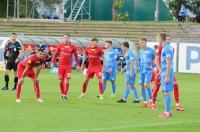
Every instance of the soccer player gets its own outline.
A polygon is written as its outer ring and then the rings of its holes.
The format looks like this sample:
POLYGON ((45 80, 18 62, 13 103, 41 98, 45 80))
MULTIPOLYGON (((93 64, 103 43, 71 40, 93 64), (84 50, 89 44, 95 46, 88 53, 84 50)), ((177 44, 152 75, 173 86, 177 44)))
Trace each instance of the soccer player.
POLYGON ((19 103, 21 102, 20 96, 21 90, 22 85, 24 81, 24 78, 27 77, 31 78, 34 83, 34 88, 36 95, 36 101, 38 102, 42 102, 44 101, 40 98, 40 94, 39 83, 38 76, 42 68, 42 65, 45 61, 44 53, 44 49, 43 48, 39 48, 36 53, 30 56, 24 60, 19 63, 17 69, 18 67, 18 76, 19 80, 17 85, 16 94, 16 102, 19 103), (36 66, 37 68, 37 69, 35 72, 34 69, 36 66))
POLYGON ((129 48, 129 43, 127 42, 123 42, 121 46, 122 48, 122 50, 125 56, 126 64, 126 78, 125 76, 126 82, 126 87, 125 92, 123 98, 117 101, 119 103, 126 103, 129 95, 131 89, 133 91, 134 97, 133 103, 139 103, 139 100, 137 90, 135 86, 135 82, 136 72, 137 68, 136 70, 136 58, 134 54, 129 48))
MULTIPOLYGON (((100 100, 103 100, 103 94, 102 77, 102 66, 100 58, 102 57, 104 61, 103 50, 99 47, 98 46, 98 40, 97 38, 93 38, 90 45, 86 50, 84 55, 82 64, 81 69, 84 69, 84 65, 87 57, 88 57, 89 64, 88 68, 86 72, 85 80, 82 87, 82 94, 78 97, 80 98, 84 97, 87 89, 88 83, 91 78, 93 78, 93 77, 95 74, 98 79, 99 85, 100 96, 100 100)), ((104 63, 103 64, 104 66, 104 63)))
POLYGON ((10 35, 10 39, 7 43, 5 47, 4 54, 4 58, 6 66, 5 74, 4 78, 5 80, 5 86, 1 89, 4 90, 8 90, 9 88, 9 74, 12 69, 14 72, 14 86, 12 90, 16 90, 17 82, 18 82, 17 71, 17 66, 19 62, 21 57, 22 57, 22 49, 20 43, 16 40, 17 34, 15 33, 13 33, 10 35))
POLYGON ((152 89, 150 88, 151 78, 152 80, 153 68, 154 68, 153 66, 155 55, 155 51, 151 48, 147 47, 147 39, 145 38, 141 38, 139 42, 140 44, 141 50, 139 52, 139 65, 140 73, 140 77, 139 81, 142 89, 142 92, 141 90, 143 101, 144 101, 141 107, 143 107, 143 108, 148 106, 147 104, 146 89, 149 97, 149 106, 151 106, 152 100, 152 89))
POLYGON ((72 63, 72 56, 74 55, 76 62, 76 70, 79 70, 79 63, 77 51, 76 46, 70 42, 70 34, 68 33, 64 35, 64 42, 58 44, 57 49, 55 53, 52 62, 51 67, 52 69, 57 59, 59 53, 60 55, 58 65, 58 78, 60 81, 60 87, 61 95, 62 99, 66 100, 68 99, 67 97, 69 86, 69 80, 71 79, 72 63))
POLYGON ((117 72, 117 52, 116 50, 112 48, 112 41, 105 41, 104 47, 105 45, 106 50, 104 50, 104 54, 105 66, 103 73, 103 92, 105 92, 107 81, 110 81, 112 84, 112 93, 111 97, 114 98, 116 95, 116 84, 115 84, 117 72))
MULTIPOLYGON (((155 105, 156 101, 157 94, 158 92, 161 84, 160 82, 160 78, 159 73, 160 73, 161 57, 161 53, 163 48, 164 47, 160 44, 156 52, 155 62, 156 64, 155 77, 154 81, 153 96, 151 109, 153 110, 157 110, 156 103, 155 105)), ((176 77, 175 76, 174 74, 174 96, 176 104, 176 110, 179 111, 184 111, 184 107, 180 105, 179 94, 179 88, 176 77)), ((166 43, 169 44, 171 43, 171 41, 170 37, 167 37, 167 39, 166 43)))
POLYGON ((167 44, 166 39, 166 34, 164 33, 162 33, 158 35, 157 38, 158 41, 163 47, 161 54, 161 65, 159 70, 160 70, 160 80, 162 87, 162 91, 164 95, 165 108, 165 112, 162 114, 158 116, 161 118, 168 118, 172 116, 171 111, 171 94, 173 91, 174 72, 173 61, 174 57, 173 48, 171 45, 167 44))

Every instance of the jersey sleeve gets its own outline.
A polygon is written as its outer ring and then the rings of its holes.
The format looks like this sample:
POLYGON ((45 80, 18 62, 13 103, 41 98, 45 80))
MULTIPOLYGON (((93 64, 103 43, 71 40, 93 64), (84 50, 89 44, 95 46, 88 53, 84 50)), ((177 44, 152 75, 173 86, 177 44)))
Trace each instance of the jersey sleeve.
POLYGON ((75 59, 77 67, 79 64, 79 60, 77 52, 76 46, 73 46, 73 52, 75 59))
POLYGON ((17 42, 17 50, 22 50, 22 48, 19 42, 17 42))
POLYGON ((172 55, 173 53, 172 49, 169 48, 171 47, 167 47, 164 52, 165 52, 166 59, 167 58, 168 58, 172 59, 172 55))
POLYGON ((102 56, 103 58, 104 54, 103 50, 99 48, 99 54, 101 58, 102 56))
POLYGON ((52 62, 54 64, 56 62, 58 54, 59 54, 60 50, 60 43, 57 47, 56 51, 53 57, 52 62))

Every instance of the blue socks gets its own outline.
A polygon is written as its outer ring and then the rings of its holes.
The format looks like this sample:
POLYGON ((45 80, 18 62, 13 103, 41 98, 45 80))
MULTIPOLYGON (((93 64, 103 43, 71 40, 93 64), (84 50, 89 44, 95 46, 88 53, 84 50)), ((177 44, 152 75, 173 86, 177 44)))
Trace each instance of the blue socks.
POLYGON ((103 94, 105 90, 106 88, 106 84, 108 83, 103 83, 103 94))
POLYGON ((144 102, 147 102, 146 91, 145 87, 144 89, 143 87, 141 91, 142 93, 142 97, 144 102))
POLYGON ((165 112, 170 112, 171 110, 171 102, 172 98, 171 100, 171 94, 166 94, 164 95, 165 107, 165 112))
POLYGON ((152 90, 149 86, 149 88, 147 88, 147 92, 150 100, 152 100, 152 90))
POLYGON ((133 90, 134 98, 135 100, 139 100, 138 95, 138 93, 136 87, 133 87, 132 90, 133 90))
POLYGON ((116 92, 116 85, 113 81, 112 83, 112 94, 115 94, 116 92))
POLYGON ((123 99, 126 100, 127 100, 129 95, 130 89, 130 87, 126 87, 123 99))

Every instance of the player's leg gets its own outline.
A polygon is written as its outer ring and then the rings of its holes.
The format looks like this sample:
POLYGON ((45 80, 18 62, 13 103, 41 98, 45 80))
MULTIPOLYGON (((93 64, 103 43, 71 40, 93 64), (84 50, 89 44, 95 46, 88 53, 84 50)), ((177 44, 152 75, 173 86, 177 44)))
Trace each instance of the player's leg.
POLYGON ((102 78, 102 74, 101 70, 99 70, 95 72, 96 76, 98 79, 98 83, 100 95, 100 100, 104 99, 103 98, 103 89, 102 78))
POLYGON ((34 86, 34 90, 36 95, 36 101, 39 102, 43 102, 43 100, 41 98, 40 94, 39 81, 36 77, 36 75, 34 70, 32 67, 32 70, 31 68, 27 74, 27 76, 31 78, 33 82, 34 86))
POLYGON ((70 71, 65 71, 64 82, 64 90, 63 95, 64 93, 63 99, 67 100, 68 99, 67 96, 69 88, 69 80, 71 79, 71 75, 70 71))
POLYGON ((156 105, 156 100, 158 92, 160 88, 160 77, 155 77, 154 86, 153 91, 152 104, 151 109, 153 110, 157 110, 156 105))
POLYGON ((108 78, 108 73, 107 72, 103 72, 102 78, 103 80, 103 92, 105 92, 108 78))
POLYGON ((115 71, 114 69, 110 75, 109 80, 111 80, 112 88, 112 93, 111 98, 115 98, 116 96, 116 81, 117 69, 115 69, 115 71))
MULTIPOLYGON (((20 82, 19 80, 17 85, 16 92, 16 102, 20 102, 19 103, 21 102, 20 98, 21 88, 23 83, 24 82, 20 80, 20 82)), ((23 71, 24 71, 24 68, 20 65, 18 65, 17 76, 18 74, 19 79, 21 79, 23 71)))
POLYGON ((77 98, 83 98, 85 95, 87 88, 90 78, 88 76, 87 78, 87 74, 84 81, 84 82, 82 86, 82 92, 80 96, 77 98))
POLYGON ((59 83, 61 95, 62 99, 64 95, 64 76, 65 72, 64 74, 64 68, 60 67, 58 67, 58 75, 59 83))
POLYGON ((1 89, 4 90, 8 90, 9 88, 9 74, 12 69, 13 69, 12 62, 8 60, 7 60, 5 73, 4 77, 5 81, 5 86, 1 89))
POLYGON ((146 87, 149 98, 149 107, 151 107, 152 103, 152 90, 150 86, 152 75, 152 71, 147 71, 149 72, 145 73, 145 77, 144 86, 146 87))
POLYGON ((141 106, 142 108, 147 107, 147 102, 146 91, 146 87, 144 86, 145 80, 145 74, 144 73, 140 73, 139 80, 141 87, 141 93, 143 100, 143 104, 141 106))
POLYGON ((133 103, 139 103, 139 100, 137 88, 135 86, 135 79, 136 75, 134 75, 133 80, 133 84, 130 84, 131 89, 133 93, 134 97, 133 103))
POLYGON ((18 82, 17 69, 17 64, 15 63, 13 68, 14 74, 14 86, 12 90, 16 90, 17 82, 18 82))
POLYGON ((162 114, 158 116, 161 118, 168 118, 172 116, 171 111, 171 105, 172 99, 171 94, 173 90, 173 83, 171 82, 167 83, 163 83, 162 85, 162 89, 164 96, 165 108, 165 112, 162 114))
POLYGON ((174 77, 174 96, 176 104, 176 110, 180 111, 184 111, 184 107, 180 105, 179 98, 179 88, 177 80, 175 76, 174 77))
POLYGON ((126 86, 124 94, 122 99, 121 99, 116 102, 121 103, 126 103, 128 99, 129 94, 131 89, 131 86, 129 85, 133 84, 132 81, 133 83, 133 78, 131 78, 129 74, 126 74, 126 79, 125 77, 126 82, 126 86))

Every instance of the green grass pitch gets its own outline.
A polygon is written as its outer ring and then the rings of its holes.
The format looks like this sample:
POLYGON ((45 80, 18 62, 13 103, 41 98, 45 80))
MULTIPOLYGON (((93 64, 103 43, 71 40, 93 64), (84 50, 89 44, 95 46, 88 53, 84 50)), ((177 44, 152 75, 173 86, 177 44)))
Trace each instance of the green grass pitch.
MULTIPOLYGON (((69 91, 69 100, 65 101, 61 99, 59 91, 59 84, 57 79, 57 75, 51 75, 48 70, 43 70, 39 76, 41 92, 41 95, 45 103, 39 103, 35 102, 35 97, 33 85, 30 79, 25 79, 25 82, 22 88, 21 98, 23 102, 18 105, 15 101, 15 92, 11 91, 0 91, 0 132, 74 132, 86 132, 91 131, 114 132, 158 132, 175 132, 173 131, 182 132, 200 132, 200 106, 199 102, 200 94, 200 89, 199 85, 200 78, 200 74, 177 74, 177 77, 180 88, 180 97, 182 105, 184 105, 186 110, 182 112, 175 111, 174 99, 172 111, 174 116, 169 119, 161 119, 157 116, 164 111, 163 95, 160 91, 159 95, 162 101, 157 102, 158 111, 153 111, 148 108, 142 109, 139 104, 133 104, 132 101, 133 97, 131 93, 127 104, 117 104, 116 101, 122 97, 124 89, 124 74, 118 74, 117 79, 117 97, 113 99, 110 98, 111 90, 110 82, 107 86, 107 89, 103 101, 100 101, 96 96, 98 93, 98 86, 96 78, 90 81, 88 89, 85 98, 81 99, 77 99, 81 92, 81 89, 84 78, 82 73, 73 72, 69 91)), ((0 85, 4 86, 4 74, 2 70, 0 73, 0 85)), ((10 75, 10 87, 13 86, 13 72, 10 75)), ((138 77, 136 84, 140 95, 140 89, 138 83, 138 77)))

